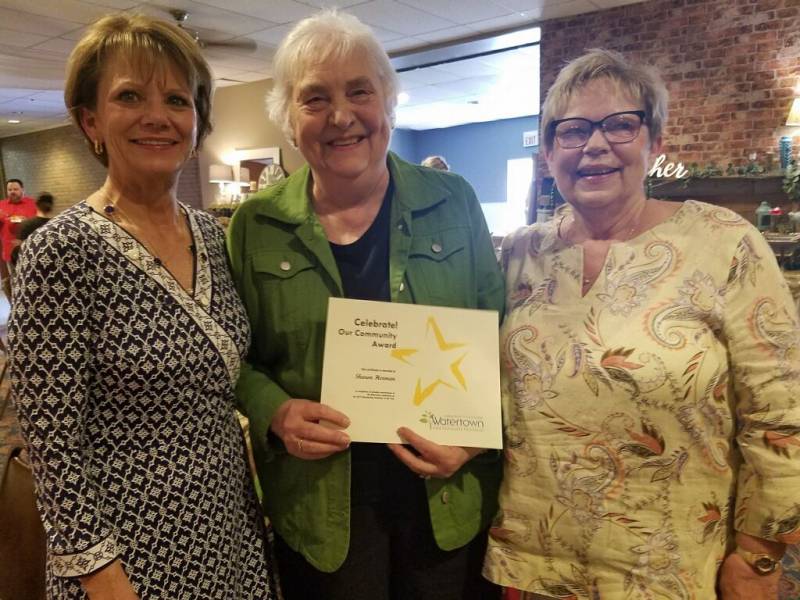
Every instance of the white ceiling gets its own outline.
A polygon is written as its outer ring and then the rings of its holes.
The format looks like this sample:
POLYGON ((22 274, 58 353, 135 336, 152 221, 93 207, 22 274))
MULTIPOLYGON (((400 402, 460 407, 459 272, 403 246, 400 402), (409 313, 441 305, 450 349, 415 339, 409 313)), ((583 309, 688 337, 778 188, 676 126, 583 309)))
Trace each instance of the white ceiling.
MULTIPOLYGON (((539 114, 539 44, 399 73, 403 93, 396 114, 397 127, 419 130, 425 130, 539 114)), ((539 32, 537 27, 535 31, 537 40, 539 32)))
MULTIPOLYGON (((169 18, 167 8, 180 8, 190 12, 188 27, 199 31, 202 38, 211 41, 253 40, 258 43, 255 49, 207 48, 205 52, 220 87, 270 77, 270 59, 278 43, 295 22, 325 6, 336 5, 355 15, 371 26, 388 51, 393 52, 419 48, 489 32, 519 28, 541 20, 589 12, 638 2, 642 0, 205 0, 201 2, 186 0, 167 0, 157 3, 145 3, 132 0, 0 0, 0 138, 63 125, 66 119, 62 96, 64 67, 68 54, 82 34, 85 26, 101 15, 118 10, 140 11, 169 18), (8 124, 8 119, 20 119, 20 124, 8 124)), ((509 75, 489 58, 433 68, 424 84, 410 72, 400 77, 411 98, 407 108, 418 114, 420 104, 456 99, 463 106, 469 98, 486 94, 495 78, 509 75)), ((483 114, 491 103, 487 101, 480 107, 483 114)))

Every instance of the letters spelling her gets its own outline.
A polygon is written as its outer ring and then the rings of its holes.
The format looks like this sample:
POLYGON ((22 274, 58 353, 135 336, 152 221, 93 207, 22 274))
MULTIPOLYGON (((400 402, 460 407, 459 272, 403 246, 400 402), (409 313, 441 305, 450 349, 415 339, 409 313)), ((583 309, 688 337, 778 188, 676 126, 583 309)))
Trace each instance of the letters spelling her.
POLYGON ((666 160, 666 155, 661 153, 657 158, 653 166, 649 172, 649 176, 655 176, 661 178, 673 177, 677 179, 686 177, 689 174, 680 161, 676 165, 671 162, 665 164, 662 170, 662 166, 666 160))

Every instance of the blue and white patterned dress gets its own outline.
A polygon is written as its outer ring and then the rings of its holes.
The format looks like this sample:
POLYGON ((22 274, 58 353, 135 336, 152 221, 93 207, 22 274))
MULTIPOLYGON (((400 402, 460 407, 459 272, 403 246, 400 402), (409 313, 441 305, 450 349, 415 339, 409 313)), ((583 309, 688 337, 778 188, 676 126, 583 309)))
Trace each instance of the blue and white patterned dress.
POLYGON ((187 292, 140 243, 108 219, 81 202, 29 237, 20 255, 9 334, 13 393, 23 434, 29 445, 41 512, 48 538, 48 595, 59 600, 85 598, 77 577, 94 572, 119 556, 141 599, 273 599, 261 516, 248 470, 242 434, 233 408, 233 387, 250 338, 247 318, 229 275, 222 231, 212 216, 183 206, 192 230, 196 263, 193 292, 187 292))

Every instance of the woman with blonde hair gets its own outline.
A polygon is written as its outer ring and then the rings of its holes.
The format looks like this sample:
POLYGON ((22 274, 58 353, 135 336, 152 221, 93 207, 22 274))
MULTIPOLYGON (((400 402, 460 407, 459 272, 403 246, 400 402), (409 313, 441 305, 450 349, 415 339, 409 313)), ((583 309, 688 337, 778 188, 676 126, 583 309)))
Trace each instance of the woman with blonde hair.
POLYGON ((769 246, 756 228, 730 210, 690 200, 679 204, 647 197, 644 184, 650 162, 660 153, 668 93, 656 72, 610 51, 593 50, 564 67, 547 96, 542 117, 545 158, 568 207, 551 222, 523 228, 503 241, 508 310, 500 333, 506 448, 499 517, 491 530, 484 574, 517 592, 512 598, 749 599, 775 598, 783 545, 800 539, 800 368, 800 332, 796 310, 769 246))
POLYGON ((20 252, 16 300, 10 322, 12 389, 21 427, 29 448, 41 515, 47 535, 47 588, 49 597, 60 599, 127 600, 139 598, 274 599, 263 535, 263 523, 247 464, 242 433, 233 408, 233 388, 250 338, 247 318, 228 272, 223 233, 212 216, 177 202, 176 189, 181 170, 210 130, 211 73, 194 40, 178 27, 145 16, 120 14, 103 18, 89 27, 70 57, 65 93, 66 104, 98 160, 109 169, 103 187, 32 234, 20 252))

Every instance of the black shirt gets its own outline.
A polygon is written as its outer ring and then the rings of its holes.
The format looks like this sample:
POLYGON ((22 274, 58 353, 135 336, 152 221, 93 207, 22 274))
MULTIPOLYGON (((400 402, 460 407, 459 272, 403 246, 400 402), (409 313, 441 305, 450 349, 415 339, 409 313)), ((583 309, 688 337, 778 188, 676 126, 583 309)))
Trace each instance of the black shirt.
POLYGON ((373 222, 364 234, 353 243, 344 245, 329 243, 331 247, 341 278, 345 298, 378 301, 390 301, 389 278, 389 241, 392 186, 390 182, 381 206, 373 222))
MULTIPOLYGON (((364 234, 355 242, 345 245, 330 243, 341 278, 345 298, 376 301, 390 301, 389 268, 390 219, 393 191, 393 185, 390 180, 382 205, 373 222, 364 234)), ((379 502, 393 498, 400 480, 415 477, 411 471, 397 460, 384 443, 351 443, 352 476, 351 481, 351 502, 355 505, 379 502)))

